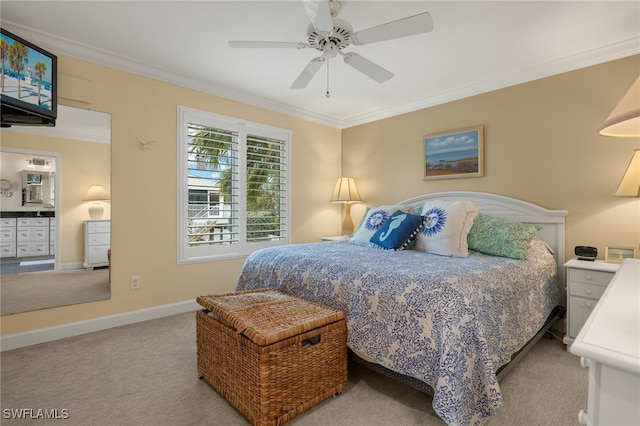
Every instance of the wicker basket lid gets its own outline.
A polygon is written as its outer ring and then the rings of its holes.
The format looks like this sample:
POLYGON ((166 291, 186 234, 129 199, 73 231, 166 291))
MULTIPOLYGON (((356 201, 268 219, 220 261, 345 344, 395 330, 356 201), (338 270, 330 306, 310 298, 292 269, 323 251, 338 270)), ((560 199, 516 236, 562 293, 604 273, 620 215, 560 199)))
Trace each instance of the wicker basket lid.
POLYGON ((266 289, 262 290, 252 290, 218 295, 198 296, 196 300, 199 304, 255 343, 261 346, 269 345, 343 319, 346 315, 343 311, 294 297, 275 290, 266 289))

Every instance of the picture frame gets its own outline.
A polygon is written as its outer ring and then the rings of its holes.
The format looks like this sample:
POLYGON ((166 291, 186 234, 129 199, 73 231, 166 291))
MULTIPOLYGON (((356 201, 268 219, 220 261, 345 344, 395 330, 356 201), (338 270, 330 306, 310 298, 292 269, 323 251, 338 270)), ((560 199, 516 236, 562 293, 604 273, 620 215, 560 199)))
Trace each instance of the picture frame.
POLYGON ((484 151, 483 126, 474 127, 423 136, 423 180, 480 177, 484 176, 484 151))
POLYGON ((627 258, 637 258, 638 254, 638 249, 635 247, 622 247, 607 246, 605 249, 605 259, 607 262, 620 263, 627 258))

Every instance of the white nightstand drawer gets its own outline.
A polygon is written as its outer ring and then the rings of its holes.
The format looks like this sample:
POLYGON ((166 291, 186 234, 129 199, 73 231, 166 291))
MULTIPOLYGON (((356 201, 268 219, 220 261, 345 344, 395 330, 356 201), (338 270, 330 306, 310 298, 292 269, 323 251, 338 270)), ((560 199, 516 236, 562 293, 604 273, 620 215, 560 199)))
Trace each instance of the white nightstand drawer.
POLYGON ((109 233, 110 231, 110 221, 87 221, 88 233, 109 233))
POLYGON ((571 317, 569 323, 569 328, 568 333, 571 338, 575 338, 597 304, 597 300, 586 299, 572 296, 568 299, 571 307, 571 317))
POLYGON ((101 245, 109 245, 110 243, 110 234, 108 233, 100 233, 96 234, 91 234, 87 236, 87 241, 90 246, 101 245))
POLYGON ((610 281, 612 277, 612 274, 607 272, 597 271, 582 269, 570 269, 570 275, 569 280, 572 282, 579 282, 599 285, 603 286, 607 286, 610 281))
POLYGON ((570 286, 570 296, 576 296, 595 299, 599 299, 602 295, 606 289, 606 286, 590 284, 579 282, 572 282, 570 286))

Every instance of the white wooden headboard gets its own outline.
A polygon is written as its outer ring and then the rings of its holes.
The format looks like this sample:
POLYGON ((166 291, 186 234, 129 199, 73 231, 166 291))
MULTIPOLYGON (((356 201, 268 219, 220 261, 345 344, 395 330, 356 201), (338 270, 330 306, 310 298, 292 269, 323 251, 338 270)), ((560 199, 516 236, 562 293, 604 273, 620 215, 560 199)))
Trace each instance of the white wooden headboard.
POLYGON ((564 278, 563 265, 565 261, 565 218, 569 211, 566 210, 551 210, 522 200, 490 193, 461 191, 450 191, 425 194, 399 202, 399 204, 408 204, 420 207, 427 201, 432 200, 457 201, 462 200, 473 202, 483 213, 513 221, 536 224, 542 228, 536 236, 544 241, 554 250, 556 261, 558 265, 558 278, 562 288, 564 288, 564 278))

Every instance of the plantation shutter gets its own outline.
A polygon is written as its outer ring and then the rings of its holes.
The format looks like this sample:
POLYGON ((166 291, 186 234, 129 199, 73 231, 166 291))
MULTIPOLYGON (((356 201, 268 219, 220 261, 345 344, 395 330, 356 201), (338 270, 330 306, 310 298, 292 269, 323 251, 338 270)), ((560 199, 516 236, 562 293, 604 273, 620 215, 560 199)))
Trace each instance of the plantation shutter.
POLYGON ((182 263, 245 255, 259 248, 288 243, 290 210, 289 191, 290 132, 280 129, 186 108, 179 107, 179 155, 178 262, 182 263))
POLYGON ((286 238, 287 212, 287 159, 286 141, 249 134, 247 138, 246 182, 247 232, 247 242, 253 242, 283 240, 286 238))
POLYGON ((239 223, 239 210, 237 190, 239 186, 238 167, 238 132, 192 123, 188 123, 188 139, 187 143, 189 180, 189 195, 199 190, 202 194, 203 182, 207 181, 212 186, 206 192, 206 196, 194 197, 190 196, 187 225, 188 229, 188 246, 231 244, 240 242, 239 223), (210 201, 211 195, 216 191, 218 195, 218 206, 213 206, 210 201))

